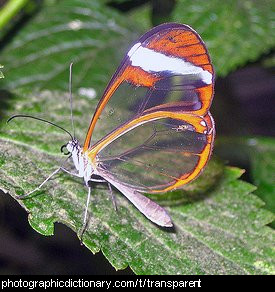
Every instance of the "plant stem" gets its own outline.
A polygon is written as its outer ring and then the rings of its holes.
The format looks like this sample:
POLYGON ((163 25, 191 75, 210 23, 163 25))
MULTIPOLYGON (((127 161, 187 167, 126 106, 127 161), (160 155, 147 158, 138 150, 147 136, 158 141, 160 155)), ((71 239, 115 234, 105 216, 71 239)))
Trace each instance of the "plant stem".
POLYGON ((0 11, 0 30, 8 23, 10 19, 14 17, 26 4, 30 0, 9 0, 0 11))

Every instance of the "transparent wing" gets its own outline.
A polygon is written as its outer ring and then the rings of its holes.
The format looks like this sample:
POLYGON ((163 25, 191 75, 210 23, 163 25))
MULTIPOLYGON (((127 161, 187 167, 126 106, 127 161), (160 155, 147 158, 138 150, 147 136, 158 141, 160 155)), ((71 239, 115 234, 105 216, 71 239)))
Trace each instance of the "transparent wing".
POLYGON ((131 48, 124 58, 105 90, 92 119, 83 147, 84 151, 88 150, 91 144, 95 148, 95 141, 91 141, 92 133, 97 131, 101 133, 104 141, 106 135, 113 131, 122 124, 141 116, 146 112, 159 110, 166 111, 178 111, 191 112, 197 115, 204 116, 207 112, 210 106, 212 100, 214 75, 213 68, 207 51, 203 42, 198 34, 188 26, 174 23, 159 25, 141 37, 131 48), (96 122, 100 119, 104 119, 104 123, 96 122))
POLYGON ((123 125, 108 135, 105 139, 89 152, 89 156, 98 170, 112 176, 116 181, 142 192, 164 192, 178 187, 191 181, 199 175, 209 159, 212 149, 214 137, 214 125, 210 113, 203 117, 189 114, 160 111, 148 113, 123 125))

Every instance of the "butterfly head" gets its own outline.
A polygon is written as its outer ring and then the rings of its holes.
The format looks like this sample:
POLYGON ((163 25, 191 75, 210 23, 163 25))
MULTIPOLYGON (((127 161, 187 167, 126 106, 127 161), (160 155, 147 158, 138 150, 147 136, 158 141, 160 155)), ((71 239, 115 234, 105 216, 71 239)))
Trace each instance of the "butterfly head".
POLYGON ((73 153, 74 152, 79 150, 80 148, 80 147, 79 143, 77 139, 73 139, 66 144, 61 147, 61 153, 65 154, 63 155, 68 155, 73 153))

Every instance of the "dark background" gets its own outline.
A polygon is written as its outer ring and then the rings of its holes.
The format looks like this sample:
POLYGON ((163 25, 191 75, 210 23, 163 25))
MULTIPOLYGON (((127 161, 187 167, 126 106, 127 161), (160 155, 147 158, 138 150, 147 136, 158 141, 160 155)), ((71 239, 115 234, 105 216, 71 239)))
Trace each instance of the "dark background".
MULTIPOLYGON (((81 245, 75 233, 63 224, 55 224, 55 235, 48 237, 43 236, 34 231, 28 223, 26 212, 20 207, 18 203, 7 194, 0 191, 0 274, 103 274, 132 274, 131 269, 116 272, 115 270, 100 252, 94 256, 86 247, 81 245)), ((217 135, 246 135, 275 136, 274 117, 275 102, 274 98, 275 87, 274 68, 265 66, 265 60, 274 54, 273 50, 254 63, 250 63, 230 74, 225 78, 216 79, 215 95, 211 112, 216 120, 217 135), (227 108, 226 112, 221 108, 227 108)), ((153 23, 168 16, 175 1, 152 1, 152 15, 153 23)), ((21 15, 16 26, 3 38, 0 44, 0 49, 15 35, 18 29, 28 21, 30 16, 21 15)), ((111 6, 121 11, 126 12, 149 1, 129 1, 122 4, 110 2, 111 6)), ((249 162, 236 160, 232 156, 227 163, 248 170, 242 178, 250 182, 249 162)), ((5 1, 0 0, 0 6, 5 1)))

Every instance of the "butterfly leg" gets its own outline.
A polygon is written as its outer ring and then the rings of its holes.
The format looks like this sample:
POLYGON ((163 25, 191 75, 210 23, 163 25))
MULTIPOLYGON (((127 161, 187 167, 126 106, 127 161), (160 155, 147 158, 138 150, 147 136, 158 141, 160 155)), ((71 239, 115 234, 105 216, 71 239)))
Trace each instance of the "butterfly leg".
POLYGON ((115 195, 114 194, 110 183, 104 179, 97 179, 91 178, 90 181, 100 183, 105 183, 107 182, 109 189, 109 190, 111 197, 113 205, 115 210, 117 211, 117 207, 115 195))
POLYGON ((56 174, 63 168, 61 167, 60 167, 57 169, 51 174, 37 187, 33 190, 29 192, 26 194, 17 196, 18 199, 24 199, 26 198, 35 192, 41 189, 42 186, 47 182, 56 174))
POLYGON ((91 195, 91 191, 92 189, 90 184, 88 181, 88 193, 85 209, 83 219, 83 223, 82 228, 80 232, 80 239, 82 243, 82 241, 83 235, 86 230, 88 221, 88 209, 90 201, 91 195))
POLYGON ((84 215, 83 220, 83 225, 86 225, 87 221, 88 210, 91 194, 91 188, 92 187, 88 186, 88 194, 86 204, 84 215))
POLYGON ((62 167, 61 166, 61 170, 68 174, 69 174, 73 176, 81 178, 82 176, 80 174, 72 172, 62 167))
POLYGON ((82 177, 76 173, 73 173, 62 167, 60 167, 57 169, 44 180, 40 185, 30 192, 26 194, 17 196, 18 199, 24 199, 28 197, 35 192, 41 189, 43 185, 47 182, 55 175, 61 170, 73 176, 80 177, 82 177))
POLYGON ((109 189, 112 201, 115 211, 117 211, 117 207, 115 195, 114 194, 110 183, 108 182, 107 181, 109 189))
POLYGON ((91 178, 90 181, 100 183, 104 183, 107 181, 104 179, 97 179, 91 178))

